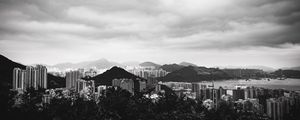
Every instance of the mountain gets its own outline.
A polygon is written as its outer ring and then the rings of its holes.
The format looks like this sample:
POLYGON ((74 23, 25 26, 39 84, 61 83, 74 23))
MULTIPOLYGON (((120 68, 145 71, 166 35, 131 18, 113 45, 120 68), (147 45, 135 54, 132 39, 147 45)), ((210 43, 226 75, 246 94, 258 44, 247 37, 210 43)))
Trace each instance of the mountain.
MULTIPOLYGON (((19 63, 17 63, 9 59, 2 55, 0 55, 0 79, 1 87, 4 86, 8 88, 12 88, 13 73, 13 69, 16 67, 23 69, 27 69, 25 68, 27 67, 19 63)), ((47 73, 48 85, 49 88, 64 87, 65 83, 65 79, 61 77, 55 76, 47 73)))
POLYGON ((260 69, 266 72, 273 72, 277 69, 275 69, 271 67, 265 66, 261 66, 258 65, 254 66, 246 66, 246 68, 253 69, 260 69))
POLYGON ((183 62, 179 63, 179 65, 186 66, 197 66, 197 65, 192 63, 186 62, 183 62))
POLYGON ((300 70, 300 66, 296 67, 291 67, 290 70, 300 70))
POLYGON ((215 66, 221 69, 235 69, 239 68, 244 69, 258 69, 262 70, 266 72, 273 72, 277 69, 270 67, 266 66, 254 65, 252 66, 215 66))
POLYGON ((141 65, 139 66, 146 67, 151 67, 152 66, 156 68, 159 68, 161 65, 151 62, 144 62, 138 65, 141 65))
POLYGON ((280 69, 287 70, 300 70, 300 66, 296 66, 298 67, 286 67, 280 69))
POLYGON ((137 84, 139 80, 146 80, 144 79, 134 75, 119 67, 117 67, 115 66, 101 74, 98 75, 90 78, 85 79, 88 80, 94 80, 95 82, 95 86, 104 85, 111 86, 112 84, 112 80, 114 79, 125 78, 129 79, 133 79, 136 86, 136 82, 137 84))
POLYGON ((278 77, 281 77, 282 75, 288 78, 300 78, 300 71, 298 70, 278 70, 273 73, 278 77))
POLYGON ((165 77, 161 78, 160 79, 160 80, 165 82, 169 81, 178 82, 196 82, 205 81, 218 80, 227 79, 231 79, 231 77, 229 75, 222 71, 216 68, 197 67, 193 66, 188 66, 183 68, 182 68, 176 71, 174 71, 166 75, 165 77))
POLYGON ((181 65, 175 64, 164 64, 164 65, 160 67, 162 69, 168 72, 172 72, 180 69, 184 67, 186 67, 181 65))
POLYGON ((57 64, 52 66, 48 66, 50 67, 59 68, 57 69, 63 70, 70 69, 87 68, 91 68, 95 67, 99 69, 103 69, 110 68, 114 66, 123 66, 122 64, 115 62, 109 61, 105 59, 98 59, 100 60, 91 61, 87 61, 76 63, 65 63, 57 64))

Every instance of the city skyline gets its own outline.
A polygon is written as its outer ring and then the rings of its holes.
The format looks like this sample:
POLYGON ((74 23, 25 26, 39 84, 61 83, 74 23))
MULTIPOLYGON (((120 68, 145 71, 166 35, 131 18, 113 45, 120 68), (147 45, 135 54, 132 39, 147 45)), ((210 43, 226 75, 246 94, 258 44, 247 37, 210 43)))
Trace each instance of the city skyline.
POLYGON ((261 65, 276 68, 300 66, 299 23, 299 1, 295 0, 250 0, 252 1, 228 0, 219 1, 213 0, 208 1, 170 0, 162 1, 158 0, 150 1, 108 1, 104 0, 92 1, 50 1, 28 0, 24 1, 4 0, 0 0, 0 47, 0 54, 8 57, 15 61, 28 65, 33 64, 44 64, 51 65, 68 62, 74 63, 95 60, 102 58, 117 62, 136 61, 140 62, 149 61, 161 64, 166 64, 179 63, 185 61, 193 63, 198 65, 211 67, 216 66, 228 66, 226 65, 238 66, 261 65))

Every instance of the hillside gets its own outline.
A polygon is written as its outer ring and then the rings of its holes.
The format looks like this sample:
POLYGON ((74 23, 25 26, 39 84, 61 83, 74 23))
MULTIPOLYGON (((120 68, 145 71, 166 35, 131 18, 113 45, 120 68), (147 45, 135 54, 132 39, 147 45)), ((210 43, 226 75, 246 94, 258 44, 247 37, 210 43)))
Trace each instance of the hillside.
POLYGON ((162 81, 166 82, 170 81, 177 82, 193 82, 208 81, 215 80, 230 79, 231 77, 227 74, 224 72, 220 70, 215 68, 197 67, 191 66, 187 66, 189 67, 185 67, 178 70, 170 73, 165 76, 165 77, 159 79, 162 81))
POLYGON ((288 78, 300 78, 300 71, 298 70, 278 70, 273 73, 278 77, 281 77, 279 76, 283 75, 288 78))
POLYGON ((288 67, 280 68, 283 70, 299 70, 300 72, 300 66, 295 66, 297 67, 288 67))
POLYGON ((168 72, 171 72, 176 71, 180 69, 186 67, 181 65, 175 64, 166 64, 160 67, 160 68, 168 72))

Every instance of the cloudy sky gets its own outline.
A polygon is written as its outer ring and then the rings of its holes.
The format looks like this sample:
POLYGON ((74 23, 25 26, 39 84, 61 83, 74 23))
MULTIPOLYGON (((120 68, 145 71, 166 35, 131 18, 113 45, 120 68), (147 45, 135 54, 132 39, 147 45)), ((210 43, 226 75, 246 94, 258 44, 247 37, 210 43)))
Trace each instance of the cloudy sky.
POLYGON ((26 64, 42 63, 43 64, 54 64, 64 62, 77 62, 105 58, 112 61, 122 62, 129 61, 153 61, 161 64, 168 63, 177 63, 183 61, 193 62, 199 65, 210 66, 243 65, 263 65, 277 68, 279 67, 300 66, 300 0, 0 0, 0 54, 4 55, 13 60, 26 64))

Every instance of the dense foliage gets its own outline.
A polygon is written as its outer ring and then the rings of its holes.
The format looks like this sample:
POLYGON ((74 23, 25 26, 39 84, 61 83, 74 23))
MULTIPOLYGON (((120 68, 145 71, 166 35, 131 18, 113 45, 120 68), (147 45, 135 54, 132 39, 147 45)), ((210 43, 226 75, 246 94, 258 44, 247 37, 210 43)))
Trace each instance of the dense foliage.
POLYGON ((151 99, 145 96, 150 93, 136 93, 135 95, 131 95, 128 91, 117 88, 110 88, 98 98, 97 102, 93 100, 85 100, 74 93, 73 93, 72 97, 55 97, 52 99, 50 104, 41 104, 43 90, 36 90, 30 89, 22 94, 18 94, 15 92, 10 92, 8 100, 7 113, 9 119, 25 119, 64 120, 68 119, 77 120, 93 120, 97 119, 112 120, 239 120, 237 119, 259 120, 263 118, 262 115, 253 112, 236 110, 230 103, 224 101, 220 104, 220 108, 217 110, 208 110, 203 106, 201 101, 190 99, 186 97, 178 97, 172 92, 159 93, 158 98, 156 99, 151 99))

